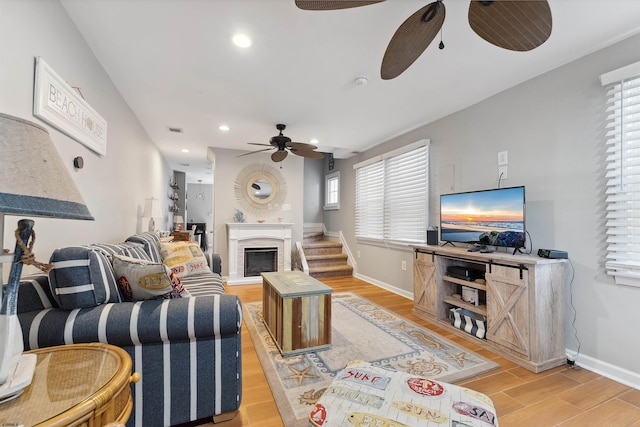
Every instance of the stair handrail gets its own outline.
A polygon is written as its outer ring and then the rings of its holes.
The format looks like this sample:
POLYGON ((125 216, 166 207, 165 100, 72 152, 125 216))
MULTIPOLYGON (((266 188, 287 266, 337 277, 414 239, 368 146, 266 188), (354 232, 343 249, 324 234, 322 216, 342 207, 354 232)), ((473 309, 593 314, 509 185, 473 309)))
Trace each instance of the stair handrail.
POLYGON ((342 252, 347 254, 347 264, 352 266, 353 270, 353 276, 355 277, 357 273, 357 262, 354 257, 350 249, 342 230, 340 230, 339 233, 339 238, 342 245, 343 250, 344 251, 342 252))
POLYGON ((305 274, 309 275, 309 266, 306 259, 302 245, 302 243, 298 241, 296 241, 295 245, 300 257, 300 260, 303 271, 305 274))

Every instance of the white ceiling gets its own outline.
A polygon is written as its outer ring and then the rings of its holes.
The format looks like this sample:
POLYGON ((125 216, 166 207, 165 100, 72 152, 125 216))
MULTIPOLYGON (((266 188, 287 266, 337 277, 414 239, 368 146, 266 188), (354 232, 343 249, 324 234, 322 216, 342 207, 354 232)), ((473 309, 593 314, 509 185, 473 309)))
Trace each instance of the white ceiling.
POLYGON ((468 0, 445 0, 446 17, 443 29, 444 50, 438 50, 438 38, 407 71, 391 81, 380 79, 380 64, 387 45, 400 23, 429 2, 424 0, 388 0, 379 4, 337 11, 306 11, 298 9, 292 0, 60 0, 131 109, 174 169, 185 171, 190 182, 213 180, 206 159, 207 146, 250 151, 259 148, 246 143, 266 143, 276 133, 275 123, 287 124, 285 135, 300 143, 317 137, 320 151, 332 152, 336 158, 344 158, 474 104, 494 94, 639 32, 640 28, 640 0, 549 0, 554 23, 551 37, 540 47, 529 52, 512 52, 488 44, 472 31, 467 22, 468 0), (230 42, 237 31, 248 33, 254 44, 243 50, 230 42), (355 85, 356 77, 368 77, 368 85, 355 85), (183 128, 183 134, 170 133, 168 127, 183 128), (226 133, 217 129, 221 123, 231 127, 226 133))

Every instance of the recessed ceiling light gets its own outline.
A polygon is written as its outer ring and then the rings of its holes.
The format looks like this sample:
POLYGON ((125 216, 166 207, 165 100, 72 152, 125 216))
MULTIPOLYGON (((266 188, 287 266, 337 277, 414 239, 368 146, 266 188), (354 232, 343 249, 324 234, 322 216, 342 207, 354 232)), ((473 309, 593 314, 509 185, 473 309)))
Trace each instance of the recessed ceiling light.
POLYGON ((250 38, 245 34, 240 33, 233 36, 233 42, 236 46, 244 48, 251 46, 252 42, 250 38))
POLYGON ((230 130, 229 126, 225 125, 220 125, 219 128, 219 130, 224 131, 228 131, 230 130))
POLYGON ((310 143, 311 144, 317 145, 319 142, 319 140, 315 138, 313 138, 309 141, 310 143))
POLYGON ((182 149, 181 151, 184 153, 189 153, 189 150, 187 149, 182 149))

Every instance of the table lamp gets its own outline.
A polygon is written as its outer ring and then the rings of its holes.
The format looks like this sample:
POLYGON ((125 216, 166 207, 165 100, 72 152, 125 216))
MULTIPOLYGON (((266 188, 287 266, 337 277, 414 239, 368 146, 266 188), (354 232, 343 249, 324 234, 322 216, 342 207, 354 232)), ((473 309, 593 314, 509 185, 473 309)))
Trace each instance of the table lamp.
MULTIPOLYGON (((0 113, 0 248, 4 243, 4 215, 18 215, 73 219, 94 220, 55 148, 46 129, 32 122, 0 113)), ((21 219, 15 232, 16 242, 14 254, 0 253, 0 284, 3 278, 1 264, 12 262, 8 283, 1 293, 0 318, 0 401, 16 397, 31 381, 35 367, 36 355, 23 354, 23 338, 17 314, 17 305, 19 285, 23 264, 34 265, 44 271, 49 271, 52 266, 35 261, 32 251, 35 237, 33 220, 21 219)))
POLYGON ((174 218, 174 229, 178 231, 183 230, 184 227, 183 226, 184 220, 182 216, 180 215, 175 215, 174 218))
POLYGON ((149 232, 155 232, 155 226, 154 217, 162 217, 162 213, 160 207, 160 200, 152 197, 145 199, 145 203, 143 212, 142 216, 150 218, 149 220, 148 229, 149 232))

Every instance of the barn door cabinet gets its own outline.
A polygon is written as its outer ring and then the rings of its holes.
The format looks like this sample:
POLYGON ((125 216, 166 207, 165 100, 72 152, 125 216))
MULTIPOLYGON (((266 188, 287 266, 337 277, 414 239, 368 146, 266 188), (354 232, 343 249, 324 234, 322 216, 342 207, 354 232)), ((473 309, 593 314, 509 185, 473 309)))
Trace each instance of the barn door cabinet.
POLYGON ((447 246, 414 246, 414 314, 477 344, 533 372, 540 372, 566 363, 565 344, 565 292, 568 264, 568 260, 545 259, 534 256, 501 252, 486 254, 475 252, 468 252, 466 248, 447 246), (452 308, 460 308, 469 312, 476 318, 486 320, 486 333, 484 340, 451 325, 450 312, 452 308), (480 271, 485 280, 469 280, 448 274, 452 266, 480 271), (463 285, 477 300, 470 303, 460 298, 463 285))

